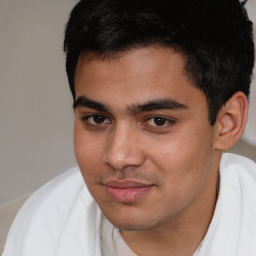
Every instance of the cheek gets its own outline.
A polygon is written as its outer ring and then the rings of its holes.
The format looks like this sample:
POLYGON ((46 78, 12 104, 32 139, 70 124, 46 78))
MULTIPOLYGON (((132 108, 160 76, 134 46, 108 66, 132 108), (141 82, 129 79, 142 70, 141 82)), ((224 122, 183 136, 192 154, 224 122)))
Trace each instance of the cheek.
POLYGON ((207 181, 208 175, 211 170, 211 143, 196 143, 196 138, 190 140, 189 142, 187 136, 180 138, 176 137, 163 143, 156 145, 155 149, 150 156, 155 169, 163 182, 159 189, 161 190, 161 195, 158 201, 165 205, 170 205, 173 207, 167 208, 175 214, 184 209, 194 201, 203 190, 207 181))
POLYGON ((100 160, 100 147, 99 145, 92 136, 89 136, 82 126, 83 125, 75 124, 74 135, 74 145, 75 153, 78 165, 87 187, 93 197, 96 198, 102 193, 101 185, 100 187, 96 182, 97 178, 100 172, 98 171, 103 169, 100 160))
POLYGON ((100 157, 101 151, 100 152, 101 146, 95 137, 89 136, 82 126, 81 124, 75 124, 74 133, 74 148, 77 161, 81 171, 84 178, 91 176, 95 174, 95 170, 97 170, 97 165, 101 162, 99 161, 100 157))
POLYGON ((154 147, 150 147, 151 151, 149 157, 157 168, 162 173, 164 180, 168 179, 173 183, 179 183, 182 187, 186 182, 188 185, 200 176, 204 176, 211 167, 211 161, 213 152, 213 148, 212 139, 210 134, 209 129, 202 130, 198 133, 196 128, 191 129, 181 129, 176 133, 164 138, 163 140, 155 140, 154 147))

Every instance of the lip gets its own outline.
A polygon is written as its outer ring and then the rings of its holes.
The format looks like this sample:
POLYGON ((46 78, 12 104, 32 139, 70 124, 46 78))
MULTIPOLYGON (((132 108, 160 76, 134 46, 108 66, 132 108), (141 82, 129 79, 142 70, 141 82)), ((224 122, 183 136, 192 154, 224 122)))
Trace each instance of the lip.
POLYGON ((147 193, 153 188, 153 184, 147 184, 136 181, 130 180, 121 181, 117 180, 114 180, 104 183, 106 192, 114 201, 122 203, 129 203, 133 202, 137 200, 147 193))

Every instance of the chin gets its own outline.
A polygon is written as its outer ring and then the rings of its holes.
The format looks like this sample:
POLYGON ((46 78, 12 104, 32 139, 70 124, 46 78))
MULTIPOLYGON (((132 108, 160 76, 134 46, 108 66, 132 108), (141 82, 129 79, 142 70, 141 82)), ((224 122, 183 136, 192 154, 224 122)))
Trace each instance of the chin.
POLYGON ((120 216, 116 217, 112 216, 107 216, 105 215, 108 220, 116 227, 121 230, 128 231, 139 231, 148 230, 154 228, 160 224, 155 220, 157 219, 151 220, 150 220, 145 216, 137 214, 133 216, 127 212, 126 216, 120 218, 120 216))

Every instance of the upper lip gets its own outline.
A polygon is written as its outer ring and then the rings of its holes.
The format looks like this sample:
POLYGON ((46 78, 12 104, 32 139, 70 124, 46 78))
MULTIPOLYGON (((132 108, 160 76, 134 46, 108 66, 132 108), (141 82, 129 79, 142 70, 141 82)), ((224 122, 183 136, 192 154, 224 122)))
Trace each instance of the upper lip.
POLYGON ((148 187, 154 185, 152 184, 147 184, 139 181, 129 180, 123 180, 125 181, 117 180, 110 180, 112 181, 108 181, 103 184, 106 186, 107 186, 115 188, 133 188, 148 187))

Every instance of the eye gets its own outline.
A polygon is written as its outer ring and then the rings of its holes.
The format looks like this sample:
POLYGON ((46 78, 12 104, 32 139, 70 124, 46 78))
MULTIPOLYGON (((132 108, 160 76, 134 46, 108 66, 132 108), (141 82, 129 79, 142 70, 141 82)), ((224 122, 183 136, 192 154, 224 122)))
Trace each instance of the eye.
POLYGON ((152 117, 147 120, 149 121, 147 121, 149 125, 157 127, 163 127, 174 123, 174 121, 163 117, 157 116, 156 117, 152 117))
POLYGON ((148 120, 150 124, 150 125, 157 126, 164 126, 166 124, 167 120, 166 118, 160 117, 153 117, 148 120))
POLYGON ((97 125, 104 124, 110 121, 105 117, 105 116, 97 114, 93 114, 93 115, 86 116, 82 118, 82 120, 87 122, 88 123, 92 125, 97 125))

